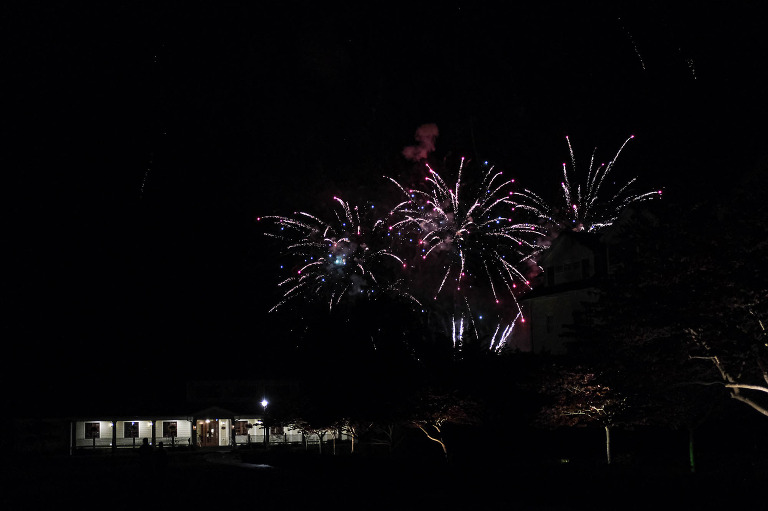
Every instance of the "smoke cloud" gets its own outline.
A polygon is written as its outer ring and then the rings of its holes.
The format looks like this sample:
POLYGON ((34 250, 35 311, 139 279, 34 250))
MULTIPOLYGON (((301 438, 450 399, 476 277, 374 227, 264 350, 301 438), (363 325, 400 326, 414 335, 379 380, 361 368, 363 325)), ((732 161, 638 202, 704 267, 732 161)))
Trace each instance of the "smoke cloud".
POLYGON ((436 124, 425 124, 418 127, 415 133, 415 138, 418 144, 413 146, 408 146, 404 148, 402 153, 405 158, 412 161, 419 161, 424 160, 428 157, 429 153, 435 150, 435 140, 438 136, 439 132, 436 124))

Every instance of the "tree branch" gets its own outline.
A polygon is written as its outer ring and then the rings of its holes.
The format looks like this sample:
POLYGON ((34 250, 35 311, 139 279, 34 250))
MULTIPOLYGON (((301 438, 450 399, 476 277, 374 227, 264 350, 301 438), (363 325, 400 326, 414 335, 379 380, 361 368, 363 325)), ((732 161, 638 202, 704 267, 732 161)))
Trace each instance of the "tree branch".
POLYGON ((741 389, 748 389, 768 393, 768 387, 761 386, 757 385, 743 384, 733 383, 729 383, 724 386, 728 388, 741 389))
MULTIPOLYGON (((417 424, 417 427, 422 430, 427 437, 428 438, 433 441, 437 443, 441 446, 443 452, 447 457, 447 448, 444 442, 441 440, 430 435, 430 434, 421 424, 417 424)), ((441 431, 437 428, 436 428, 439 433, 441 431)))
POLYGON ((758 412, 768 417, 768 409, 758 404, 752 400, 739 394, 733 393, 732 392, 731 397, 736 400, 744 403, 751 407, 758 412))

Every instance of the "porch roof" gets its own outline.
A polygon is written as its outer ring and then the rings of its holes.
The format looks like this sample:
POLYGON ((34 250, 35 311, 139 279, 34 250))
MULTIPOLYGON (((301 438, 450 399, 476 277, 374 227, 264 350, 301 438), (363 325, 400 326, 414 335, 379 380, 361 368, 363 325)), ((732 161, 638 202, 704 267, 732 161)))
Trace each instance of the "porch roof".
POLYGON ((240 415, 239 413, 236 413, 228 409, 216 406, 212 406, 196 411, 192 415, 195 419, 218 418, 233 418, 240 415))
POLYGON ((185 419, 191 421, 201 419, 207 419, 230 418, 236 419, 241 418, 262 418, 263 414, 261 411, 249 410, 234 410, 215 405, 194 411, 183 411, 179 413, 173 413, 169 410, 161 413, 149 409, 142 411, 133 411, 126 413, 109 413, 94 411, 83 414, 79 414, 70 417, 70 420, 76 421, 99 420, 134 421, 141 420, 162 420, 185 419))

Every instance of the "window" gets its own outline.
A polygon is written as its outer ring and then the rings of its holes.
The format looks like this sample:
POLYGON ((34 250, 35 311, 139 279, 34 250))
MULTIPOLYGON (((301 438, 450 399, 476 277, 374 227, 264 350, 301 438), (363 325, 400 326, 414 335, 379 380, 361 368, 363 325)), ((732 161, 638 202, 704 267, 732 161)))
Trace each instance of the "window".
POLYGON ((586 259, 582 259, 581 263, 582 273, 582 278, 587 279, 590 275, 590 263, 589 259, 584 258, 586 259))
POLYGON ((248 433, 249 425, 248 421, 236 421, 235 424, 235 434, 238 435, 247 435, 248 433))
POLYGON ((138 433, 139 427, 137 422, 124 422, 124 438, 138 438, 138 433))
POLYGON ((100 422, 85 422, 85 439, 93 439, 100 438, 100 422))
POLYGON ((554 328, 553 321, 553 316, 549 315, 547 315, 545 319, 545 323, 546 333, 548 334, 552 333, 554 328))
POLYGON ((579 269, 581 263, 579 262, 570 262, 568 263, 564 263, 562 266, 562 271, 565 272, 571 272, 579 269))
POLYGON ((555 268, 552 266, 548 266, 545 272, 547 280, 547 285, 552 287, 555 283, 555 268))
POLYGON ((283 427, 281 426, 274 426, 270 428, 270 434, 273 435, 282 435, 284 434, 283 427))
POLYGON ((170 437, 177 437, 177 421, 163 421, 163 437, 169 438, 170 437))

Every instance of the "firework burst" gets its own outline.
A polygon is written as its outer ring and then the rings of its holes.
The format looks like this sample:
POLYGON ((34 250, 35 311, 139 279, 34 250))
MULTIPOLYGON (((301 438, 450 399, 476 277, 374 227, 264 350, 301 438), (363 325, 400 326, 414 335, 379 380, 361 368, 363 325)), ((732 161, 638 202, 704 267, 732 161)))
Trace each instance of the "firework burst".
POLYGON ((567 163, 562 163, 563 179, 561 183, 562 203, 561 207, 554 207, 546 203, 540 196, 529 190, 514 194, 523 202, 532 206, 534 211, 540 211, 539 220, 550 225, 551 230, 560 231, 566 229, 577 231, 598 231, 613 224, 623 209, 632 204, 661 197, 662 191, 658 190, 641 193, 634 193, 632 188, 638 178, 633 178, 606 198, 601 193, 603 184, 610 173, 623 149, 634 138, 634 134, 625 140, 609 164, 596 164, 595 159, 596 147, 593 152, 586 174, 586 180, 582 183, 576 182, 577 175, 575 155, 569 137, 566 137, 570 158, 570 172, 567 163))
POLYGON ((541 248, 536 241, 546 233, 541 227, 527 218, 540 216, 529 214, 536 207, 514 201, 514 180, 507 179, 491 165, 474 186, 464 182, 465 159, 461 158, 455 183, 449 186, 440 174, 426 164, 425 189, 407 189, 391 178, 403 195, 404 200, 395 206, 389 214, 389 231, 402 241, 403 258, 413 259, 413 271, 420 280, 412 285, 434 303, 443 297, 447 303, 444 316, 451 322, 446 327, 456 346, 468 332, 478 339, 477 316, 470 305, 488 301, 516 317, 521 312, 515 296, 529 288, 529 282, 522 270, 528 261, 532 261, 541 248))
POLYGON ((383 225, 377 221, 372 229, 366 226, 367 215, 362 215, 358 207, 354 206, 335 196, 334 222, 327 222, 314 215, 304 212, 297 212, 292 216, 266 216, 256 219, 271 225, 271 229, 264 234, 280 241, 285 255, 289 256, 293 262, 290 276, 278 284, 284 290, 282 298, 270 311, 274 311, 292 301, 302 299, 308 302, 325 301, 330 311, 343 300, 374 299, 381 295, 393 294, 413 299, 402 287, 402 280, 395 276, 396 269, 404 267, 404 261, 386 248, 382 248, 383 233, 375 227, 383 225))

